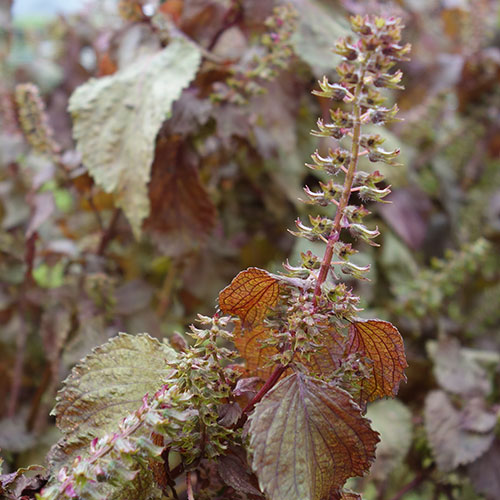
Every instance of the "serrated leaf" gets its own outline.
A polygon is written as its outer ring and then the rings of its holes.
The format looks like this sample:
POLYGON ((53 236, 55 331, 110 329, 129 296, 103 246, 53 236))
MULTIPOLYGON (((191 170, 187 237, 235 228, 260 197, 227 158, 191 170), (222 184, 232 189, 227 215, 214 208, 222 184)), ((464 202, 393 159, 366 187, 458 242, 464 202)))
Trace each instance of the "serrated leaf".
POLYGON ((411 411, 402 403, 397 400, 384 400, 378 401, 369 406, 366 415, 372 422, 372 427, 380 433, 381 440, 377 448, 376 455, 376 459, 370 471, 371 477, 382 480, 388 477, 389 473, 403 461, 411 445, 413 428, 411 411))
POLYGON ((185 254, 200 247, 205 241, 215 226, 216 209, 206 190, 200 181, 197 168, 182 146, 182 142, 177 135, 177 139, 159 137, 157 141, 155 156, 152 169, 152 179, 149 186, 149 196, 151 204, 151 213, 145 224, 145 229, 151 233, 153 239, 163 254, 171 256, 177 256, 185 254))
POLYGON ((331 384, 299 373, 295 373, 280 381, 256 406, 249 418, 250 451, 252 456, 251 465, 259 480, 260 487, 273 500, 296 498, 303 500, 320 500, 328 498, 338 491, 349 477, 365 474, 369 468, 374 457, 378 434, 370 428, 370 422, 361 415, 361 410, 348 393, 331 384))
POLYGON ((372 373, 370 377, 362 381, 360 399, 366 401, 371 401, 384 396, 393 397, 397 394, 401 380, 407 380, 404 371, 408 365, 406 360, 403 341, 399 332, 391 323, 377 319, 368 321, 361 320, 351 323, 349 330, 349 337, 346 347, 346 354, 359 353, 372 361, 372 373))
POLYGON ((500 489, 500 440, 497 438, 488 451, 477 460, 468 466, 467 471, 469 477, 476 490, 484 495, 487 500, 497 500, 500 489))
POLYGON ((278 300, 279 292, 279 285, 277 279, 267 272, 257 268, 252 267, 239 273, 226 288, 221 291, 219 295, 219 302, 220 308, 224 313, 239 316, 242 322, 243 327, 251 327, 261 322, 269 311, 269 309, 275 306, 278 300))
POLYGON ((164 120, 169 116, 173 103, 195 75, 201 60, 200 52, 193 44, 182 38, 176 38, 163 50, 152 56, 143 56, 136 62, 110 76, 90 80, 75 90, 70 99, 69 109, 73 118, 75 139, 84 164, 97 184, 107 192, 115 194, 116 204, 124 210, 137 238, 140 234, 142 223, 150 211, 147 187, 149 181, 157 134, 164 120))
POLYGON ((434 362, 434 374, 440 386, 444 389, 455 394, 468 395, 488 395, 491 391, 491 383, 485 370, 469 356, 466 356, 458 341, 451 337, 449 338, 442 338, 437 342, 430 342, 426 345, 428 353, 434 362))
MULTIPOLYGON (((458 467, 472 462, 477 459, 489 449, 494 439, 494 433, 491 429, 487 432, 470 431, 470 417, 466 419, 466 410, 459 411, 455 408, 444 391, 433 391, 427 396, 425 404, 425 425, 428 438, 439 469, 448 472, 458 467)), ((478 412, 475 416, 480 419, 486 416, 478 412)))
POLYGON ((273 355, 278 354, 278 350, 272 346, 263 346, 263 342, 269 338, 269 330, 265 326, 261 324, 249 329, 242 329, 239 322, 235 325, 233 341, 240 355, 245 361, 245 368, 248 376, 256 376, 262 379, 267 379, 273 371, 272 365, 267 365, 273 355))
POLYGON ((171 348, 146 334, 131 336, 123 333, 97 348, 72 370, 58 395, 56 405, 52 413, 56 416, 56 424, 65 436, 51 452, 51 460, 54 465, 64 465, 77 453, 84 455, 89 441, 94 438, 116 430, 119 424, 126 415, 140 406, 142 398, 146 393, 152 393, 159 389, 171 372, 168 362, 175 358, 176 352, 171 348))

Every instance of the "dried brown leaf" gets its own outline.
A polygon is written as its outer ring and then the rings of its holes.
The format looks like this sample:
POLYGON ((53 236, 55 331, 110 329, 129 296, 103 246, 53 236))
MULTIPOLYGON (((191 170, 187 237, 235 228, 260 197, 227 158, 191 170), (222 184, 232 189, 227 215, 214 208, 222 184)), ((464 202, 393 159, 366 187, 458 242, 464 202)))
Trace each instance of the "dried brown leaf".
POLYGON ((145 229, 151 233, 153 239, 163 253, 172 256, 176 256, 188 253, 198 248, 205 242, 215 225, 216 209, 206 190, 200 181, 194 160, 182 146, 180 138, 161 138, 157 141, 155 157, 152 168, 152 178, 149 188, 149 197, 151 205, 151 214, 145 224, 145 229))

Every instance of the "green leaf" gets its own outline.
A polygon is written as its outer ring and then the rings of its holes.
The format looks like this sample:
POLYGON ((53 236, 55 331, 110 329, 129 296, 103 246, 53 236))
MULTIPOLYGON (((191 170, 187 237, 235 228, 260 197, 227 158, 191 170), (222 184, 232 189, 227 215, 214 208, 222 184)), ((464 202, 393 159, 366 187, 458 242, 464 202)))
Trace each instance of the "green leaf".
POLYGON ((256 407, 250 418, 249 436, 250 440, 249 450, 252 456, 251 465, 259 480, 260 487, 273 500, 287 500, 293 498, 304 500, 319 500, 330 497, 342 487, 347 478, 366 473, 374 457, 378 434, 370 428, 370 422, 361 415, 361 410, 346 392, 331 384, 312 378, 300 373, 295 373, 280 381, 263 399, 256 407))
POLYGON ((456 409, 444 391, 433 391, 427 396, 425 404, 425 425, 428 438, 439 469, 447 473, 459 466, 473 462, 485 453, 491 446, 495 437, 493 430, 496 420, 496 415, 485 410, 482 403, 478 405, 478 398, 469 400, 462 410, 456 409))
POLYGON ((102 346, 98 347, 78 365, 73 368, 57 398, 57 403, 52 413, 56 416, 56 424, 65 436, 51 451, 51 461, 53 465, 61 466, 67 464, 76 454, 85 455, 87 446, 90 440, 116 430, 119 424, 126 415, 139 407, 143 396, 147 393, 151 394, 160 388, 171 372, 169 362, 175 358, 176 353, 172 348, 145 334, 133 336, 122 333, 102 346))
POLYGON ((291 0, 292 5, 296 8, 299 14, 299 26, 292 39, 296 53, 308 64, 313 68, 315 74, 319 77, 326 72, 330 72, 335 65, 335 60, 339 58, 333 52, 334 41, 339 37, 350 34, 349 27, 337 10, 320 0, 291 0))
POLYGON ((76 89, 70 99, 69 109, 74 121, 74 136, 84 164, 98 185, 107 192, 115 194, 117 206, 122 207, 137 238, 140 234, 142 222, 150 212, 147 186, 150 178, 157 134, 164 120, 170 116, 173 103, 195 75, 201 60, 200 51, 192 44, 181 37, 172 41, 165 49, 152 56, 146 56, 111 76, 91 80, 76 89))
POLYGON ((372 422, 373 428, 380 433, 381 441, 377 447, 376 459, 370 471, 370 475, 375 478, 381 480, 387 478, 388 474, 403 461, 408 451, 412 441, 413 426, 411 412, 405 405, 398 400, 383 400, 373 403, 368 407, 367 416, 372 422))

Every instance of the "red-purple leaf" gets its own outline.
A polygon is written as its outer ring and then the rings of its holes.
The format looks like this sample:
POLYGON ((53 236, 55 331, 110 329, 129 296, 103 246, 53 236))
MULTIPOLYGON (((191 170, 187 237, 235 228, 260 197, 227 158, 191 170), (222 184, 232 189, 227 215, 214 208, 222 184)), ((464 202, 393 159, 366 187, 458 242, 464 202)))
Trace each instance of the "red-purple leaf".
POLYGON ((369 420, 363 417, 360 409, 347 392, 333 385, 300 373, 295 373, 280 381, 256 406, 249 419, 250 451, 252 455, 252 467, 258 478, 261 488, 271 500, 293 499, 310 500, 321 500, 335 495, 349 477, 365 474, 374 458, 376 444, 379 439, 378 434, 371 429, 369 420))

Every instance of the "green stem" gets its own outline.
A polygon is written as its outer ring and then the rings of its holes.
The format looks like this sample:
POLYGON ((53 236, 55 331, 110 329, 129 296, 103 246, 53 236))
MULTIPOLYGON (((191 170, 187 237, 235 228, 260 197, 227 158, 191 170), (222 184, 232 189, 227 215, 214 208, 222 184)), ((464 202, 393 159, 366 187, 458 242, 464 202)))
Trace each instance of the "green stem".
POLYGON ((353 102, 354 123, 349 166, 345 177, 343 190, 336 212, 332 229, 328 238, 328 242, 317 279, 314 293, 317 298, 321 293, 321 287, 327 278, 333 256, 334 244, 339 240, 343 213, 348 204, 351 193, 352 186, 358 162, 361 131, 361 111, 360 98, 365 72, 364 67, 361 72, 360 80, 356 86, 353 102))

